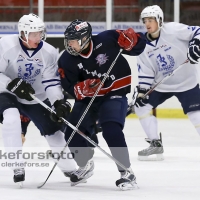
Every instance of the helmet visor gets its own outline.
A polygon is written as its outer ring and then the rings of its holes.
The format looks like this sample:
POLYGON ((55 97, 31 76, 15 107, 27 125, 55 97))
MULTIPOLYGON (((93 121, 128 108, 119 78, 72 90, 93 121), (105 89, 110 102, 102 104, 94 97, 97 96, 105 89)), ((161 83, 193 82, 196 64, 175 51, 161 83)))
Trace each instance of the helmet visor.
POLYGON ((30 32, 28 36, 28 39, 32 41, 40 41, 44 39, 45 38, 46 38, 45 34, 46 35, 45 31, 40 31, 38 32, 30 32))

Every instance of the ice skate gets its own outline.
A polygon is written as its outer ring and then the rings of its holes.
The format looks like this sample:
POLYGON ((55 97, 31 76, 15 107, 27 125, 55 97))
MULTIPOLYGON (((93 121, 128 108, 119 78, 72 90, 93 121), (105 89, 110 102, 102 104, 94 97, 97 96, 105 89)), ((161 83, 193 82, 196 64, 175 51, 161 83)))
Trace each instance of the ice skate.
POLYGON ((74 171, 70 172, 63 172, 64 176, 70 178, 72 176, 73 172, 74 171))
MULTIPOLYGON (((62 171, 65 177, 70 178, 71 178, 72 174, 76 171, 69 171, 71 172, 67 171, 62 171)), ((46 155, 47 153, 47 157, 53 159, 55 162, 54 153, 53 155, 52 150, 47 150, 46 155)), ((85 180, 85 182, 86 182, 86 181, 85 180)))
POLYGON ((130 168, 129 167, 128 171, 121 172, 121 177, 120 179, 116 181, 116 186, 120 188, 120 189, 124 191, 129 190, 138 189, 137 183, 136 182, 136 178, 134 174, 130 168))
MULTIPOLYGON (((68 178, 71 178, 72 174, 76 171, 71 171, 73 172, 63 172, 64 176, 68 178)), ((88 181, 86 180, 85 180, 81 183, 86 183, 88 181)))
POLYGON ((25 179, 25 172, 24 168, 19 168, 21 169, 14 169, 14 175, 13 179, 15 183, 18 183, 19 187, 22 188, 23 188, 23 182, 25 179))
POLYGON ((164 151, 162 143, 162 139, 157 139, 159 140, 153 139, 155 140, 151 140, 147 138, 145 139, 149 144, 150 142, 150 146, 147 148, 143 150, 138 152, 138 160, 143 161, 160 161, 164 160, 163 153, 164 151))
POLYGON ((82 167, 78 167, 80 168, 76 171, 74 172, 73 173, 70 178, 71 182, 71 186, 74 186, 80 183, 82 183, 87 182, 85 181, 93 175, 94 163, 95 162, 91 159, 87 162, 86 166, 82 167))

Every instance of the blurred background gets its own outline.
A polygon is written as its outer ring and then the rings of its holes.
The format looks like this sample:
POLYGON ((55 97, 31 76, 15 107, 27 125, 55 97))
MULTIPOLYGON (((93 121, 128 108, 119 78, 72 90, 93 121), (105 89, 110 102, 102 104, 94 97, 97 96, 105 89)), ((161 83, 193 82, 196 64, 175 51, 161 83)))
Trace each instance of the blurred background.
MULTIPOLYGON (((17 33, 17 23, 21 16, 29 13, 33 13, 39 16, 46 24, 48 38, 63 38, 63 33, 70 22, 77 18, 85 20, 91 23, 93 30, 93 34, 96 34, 107 29, 124 29, 131 27, 138 31, 143 32, 145 31, 143 26, 139 21, 140 12, 147 6, 152 5, 159 5, 162 9, 164 13, 164 21, 167 22, 174 21, 184 23, 190 25, 200 25, 200 0, 55 0, 4 0, 6 1, 0 0, 0 37, 6 34, 10 34, 17 33)), ((59 39, 54 42, 54 39, 49 41, 55 43, 55 45, 60 46, 60 41, 59 39)))
MULTIPOLYGON (((0 0, 0 34, 8 33, 15 31, 15 27, 11 27, 12 22, 17 22, 21 16, 25 14, 32 13, 39 15, 47 24, 47 30, 49 34, 55 34, 55 37, 62 37, 58 34, 62 34, 61 30, 63 27, 61 26, 67 26, 68 22, 78 18, 91 22, 95 22, 94 26, 94 32, 99 32, 107 28, 122 27, 127 23, 131 26, 138 24, 140 14, 143 8, 149 5, 159 5, 163 9, 165 22, 174 21, 184 23, 190 25, 200 25, 200 0, 55 0, 5 0, 7 1, 0 0), (56 22, 56 26, 51 22, 56 22)), ((140 29, 140 26, 135 28, 140 29)))

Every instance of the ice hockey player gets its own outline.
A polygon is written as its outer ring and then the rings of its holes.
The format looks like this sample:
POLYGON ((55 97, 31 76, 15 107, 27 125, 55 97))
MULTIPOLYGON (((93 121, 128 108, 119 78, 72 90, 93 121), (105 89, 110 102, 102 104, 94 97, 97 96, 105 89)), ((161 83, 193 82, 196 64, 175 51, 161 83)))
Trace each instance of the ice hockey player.
POLYGON ((164 151, 162 142, 158 135, 157 118, 150 114, 152 108, 155 108, 166 100, 174 96, 178 99, 182 106, 184 112, 188 117, 196 129, 196 130, 200 135, 200 93, 195 63, 196 65, 200 56, 200 27, 196 26, 190 26, 176 22, 164 23, 164 17, 162 9, 156 5, 150 6, 143 9, 141 13, 141 20, 146 28, 147 32, 145 34, 147 44, 144 52, 137 57, 138 73, 139 81, 138 79, 138 84, 133 95, 133 99, 136 99, 135 106, 135 111, 148 138, 146 140, 151 144, 148 148, 138 152, 139 160, 151 160, 152 155, 156 157, 156 160, 163 160, 163 153, 164 151), (142 96, 153 86, 167 75, 180 66, 186 60, 186 63, 172 76, 160 85, 150 94, 148 98, 143 99, 142 96), (187 61, 188 58, 190 62, 187 61))
MULTIPOLYGON (((24 163, 22 154, 22 148, 21 129, 20 112, 24 113, 29 118, 30 118, 40 131, 43 136, 45 137, 53 152, 61 152, 66 143, 64 138, 64 134, 60 130, 60 125, 51 121, 49 112, 34 100, 30 97, 29 93, 33 94, 38 98, 50 106, 53 105, 58 117, 62 117, 69 114, 71 107, 69 103, 63 100, 63 96, 60 83, 60 78, 57 72, 58 67, 57 65, 58 53, 56 49, 44 41, 45 35, 45 26, 43 21, 37 16, 33 14, 23 15, 18 22, 18 27, 19 35, 10 35, 1 38, 0 43, 0 96, 0 113, 2 125, 2 137, 6 153, 15 153, 15 158, 10 160, 9 160, 11 168, 14 170, 14 182, 23 182, 25 179, 24 163)), ((58 164, 58 167, 65 173, 70 173, 76 170, 76 162, 72 159, 68 159, 62 158, 58 164)), ((68 148, 65 153, 70 153, 68 148)))
MULTIPOLYGON (((64 38, 66 51, 61 56, 58 62, 61 79, 61 84, 63 88, 76 99, 73 109, 69 116, 70 123, 76 125, 94 94, 106 73, 118 54, 121 48, 123 48, 123 53, 128 55, 135 56, 139 55, 143 50, 146 44, 141 33, 137 33, 131 28, 123 31, 119 30, 110 30, 102 32, 95 36, 92 36, 92 26, 87 22, 76 18, 66 29, 64 38)), ((103 132, 103 136, 109 147, 114 158, 123 164, 128 170, 124 170, 118 165, 118 169, 121 174, 121 178, 115 182, 121 190, 125 190, 137 188, 136 178, 131 169, 128 150, 124 136, 123 130, 127 107, 127 99, 126 94, 130 92, 131 82, 131 70, 128 63, 124 57, 120 55, 98 95, 88 111, 79 128, 83 132, 88 131, 90 134, 93 123, 93 113, 98 115, 99 122, 103 132)), ((69 144, 70 149, 75 155, 75 159, 79 168, 71 177, 71 181, 74 182, 74 185, 93 175, 94 163, 92 159, 94 152, 89 148, 85 139, 76 133, 69 144)), ((71 128, 67 128, 65 139, 67 141, 73 131, 71 128)))

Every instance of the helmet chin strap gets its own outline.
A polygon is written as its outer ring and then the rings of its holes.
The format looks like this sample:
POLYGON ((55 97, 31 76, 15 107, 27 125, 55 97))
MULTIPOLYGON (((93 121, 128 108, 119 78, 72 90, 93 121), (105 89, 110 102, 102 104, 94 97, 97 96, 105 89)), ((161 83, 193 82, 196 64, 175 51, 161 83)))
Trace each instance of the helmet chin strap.
POLYGON ((157 38, 159 36, 159 33, 161 29, 161 26, 158 24, 158 29, 156 31, 150 34, 149 33, 147 33, 147 37, 149 40, 152 41, 152 38, 157 38), (150 35, 152 36, 150 37, 150 35), (152 37, 152 38, 151 37, 152 37))
MULTIPOLYGON (((89 38, 91 37, 87 38, 83 44, 81 44, 80 50, 79 52, 80 54, 83 50, 83 49, 90 40, 92 38, 89 38)), ((82 43, 82 41, 80 42, 82 43)), ((80 41, 80 40, 79 39, 79 41, 80 41)), ((79 44, 80 44, 80 43, 79 42, 79 44)))
MULTIPOLYGON (((21 41, 25 43, 26 43, 27 47, 27 48, 31 49, 32 47, 29 45, 28 40, 26 41, 21 37, 20 36, 21 41)), ((38 44, 39 44, 39 43, 38 42, 38 44)))
POLYGON ((22 41, 23 42, 27 44, 29 48, 31 48, 26 37, 26 41, 27 40, 26 42, 21 36, 20 38, 22 41))
POLYGON ((159 26, 158 29, 150 35, 155 36, 160 32, 161 28, 159 26))
POLYGON ((155 36, 160 32, 160 31, 163 25, 162 22, 158 21, 157 20, 158 25, 158 29, 150 35, 155 36))

